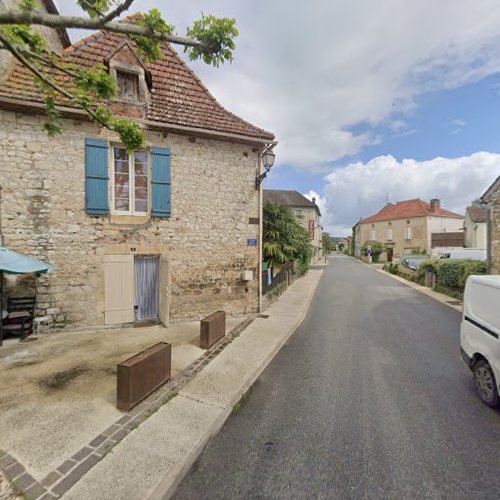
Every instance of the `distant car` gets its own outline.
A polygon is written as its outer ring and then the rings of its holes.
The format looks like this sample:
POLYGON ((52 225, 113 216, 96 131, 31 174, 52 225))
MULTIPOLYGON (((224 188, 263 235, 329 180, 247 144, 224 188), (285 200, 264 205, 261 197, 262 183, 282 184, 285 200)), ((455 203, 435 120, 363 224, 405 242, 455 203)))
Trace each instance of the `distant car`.
POLYGON ((455 249, 451 249, 447 252, 439 256, 439 259, 449 259, 447 258, 456 259, 470 259, 486 261, 487 259, 487 249, 469 248, 457 248, 455 249))
POLYGON ((417 270, 422 262, 422 261, 427 259, 428 257, 424 255, 414 255, 403 258, 401 262, 403 266, 407 267, 413 270, 417 270))
POLYGON ((500 407, 499 391, 500 373, 500 279, 500 275, 479 276, 473 275, 467 279, 464 296, 462 320, 460 330, 460 343, 462 358, 473 373, 479 396, 484 403, 492 407, 500 407))

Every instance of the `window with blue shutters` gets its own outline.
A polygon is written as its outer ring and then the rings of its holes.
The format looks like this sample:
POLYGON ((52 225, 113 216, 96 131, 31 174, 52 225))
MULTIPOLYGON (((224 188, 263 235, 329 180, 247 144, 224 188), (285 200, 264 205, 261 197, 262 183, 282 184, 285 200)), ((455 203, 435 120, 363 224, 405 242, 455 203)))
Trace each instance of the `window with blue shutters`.
POLYGON ((153 147, 151 151, 152 165, 152 173, 151 177, 152 181, 152 206, 151 215, 158 217, 166 218, 171 216, 171 153, 170 148, 153 147))
POLYGON ((109 215, 111 205, 113 214, 136 215, 144 215, 151 214, 152 216, 166 218, 171 216, 171 157, 170 148, 154 147, 149 151, 137 151, 129 154, 123 146, 114 145, 110 146, 106 140, 87 138, 85 142, 86 209, 87 213, 94 215, 109 215), (109 187, 108 170, 109 161, 111 165, 110 171, 111 184, 109 187))
POLYGON ((86 138, 85 143, 85 179, 86 201, 86 213, 94 215, 105 215, 109 214, 108 194, 108 142, 101 139, 86 138))

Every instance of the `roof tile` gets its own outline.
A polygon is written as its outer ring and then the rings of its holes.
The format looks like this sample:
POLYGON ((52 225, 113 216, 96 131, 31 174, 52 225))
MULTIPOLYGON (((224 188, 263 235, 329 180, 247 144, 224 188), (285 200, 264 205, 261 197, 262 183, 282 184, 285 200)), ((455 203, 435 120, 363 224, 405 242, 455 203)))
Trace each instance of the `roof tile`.
POLYGON ((438 207, 437 211, 433 212, 429 203, 419 199, 413 199, 411 200, 402 201, 395 204, 389 203, 376 214, 360 221, 360 223, 369 223, 390 220, 426 216, 434 216, 454 218, 464 218, 461 215, 438 207))
MULTIPOLYGON (((198 128, 268 140, 274 140, 274 134, 251 124, 222 107, 194 73, 168 43, 163 43, 164 58, 143 65, 152 73, 153 86, 146 115, 146 119, 156 122, 198 128)), ((75 63, 82 67, 89 68, 102 63, 125 40, 129 40, 130 45, 135 48, 135 44, 124 35, 106 32, 98 32, 79 41, 64 50, 62 57, 64 62, 75 63)), ((33 83, 32 75, 27 68, 18 64, 7 79, 0 84, 0 96, 35 102, 44 102, 41 93, 33 83)), ((70 84, 68 78, 59 73, 55 75, 58 83, 67 88, 70 84)), ((73 108, 77 107, 74 103, 64 98, 60 98, 58 104, 73 108)))

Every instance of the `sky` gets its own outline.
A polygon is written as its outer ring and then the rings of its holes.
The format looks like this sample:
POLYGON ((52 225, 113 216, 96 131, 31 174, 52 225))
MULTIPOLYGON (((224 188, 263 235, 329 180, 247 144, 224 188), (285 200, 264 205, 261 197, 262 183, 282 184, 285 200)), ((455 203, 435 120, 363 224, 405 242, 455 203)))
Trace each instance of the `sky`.
MULTIPOLYGON (((203 13, 235 18, 239 34, 233 63, 214 68, 199 62, 189 63, 222 105, 243 118, 274 133, 278 141, 275 165, 265 181, 265 188, 292 189, 316 198, 322 212, 322 226, 334 236, 346 236, 358 220, 376 213, 385 203, 414 198, 440 198, 443 208, 463 213, 470 202, 481 195, 500 173, 500 3, 496 0, 378 0, 313 0, 306 2, 283 0, 236 1, 232 0, 135 0, 133 11, 159 7, 167 21, 175 25, 179 34, 203 13)), ((76 13, 75 1, 55 0, 62 13, 76 13)), ((76 31, 71 34, 74 41, 82 35, 76 31)))

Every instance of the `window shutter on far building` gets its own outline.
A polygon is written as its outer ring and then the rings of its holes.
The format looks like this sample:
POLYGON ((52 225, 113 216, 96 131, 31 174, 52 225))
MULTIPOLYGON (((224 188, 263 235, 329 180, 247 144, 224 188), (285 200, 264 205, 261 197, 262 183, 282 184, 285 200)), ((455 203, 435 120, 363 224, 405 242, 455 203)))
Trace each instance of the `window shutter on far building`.
POLYGON ((108 142, 100 139, 85 138, 85 180, 86 202, 86 213, 93 215, 105 215, 109 214, 108 194, 108 142))
POLYGON ((166 218, 171 216, 171 155, 170 148, 153 147, 151 152, 152 160, 152 210, 151 215, 158 217, 166 218))

